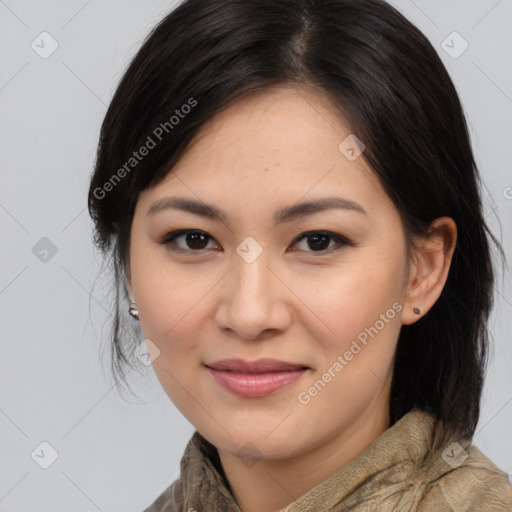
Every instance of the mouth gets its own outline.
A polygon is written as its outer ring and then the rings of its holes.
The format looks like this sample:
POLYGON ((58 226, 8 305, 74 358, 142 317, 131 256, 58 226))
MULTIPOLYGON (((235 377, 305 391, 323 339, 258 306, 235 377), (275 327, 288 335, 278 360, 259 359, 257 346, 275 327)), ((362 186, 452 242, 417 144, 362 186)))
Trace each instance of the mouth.
POLYGON ((204 365, 217 382, 225 389, 236 395, 246 397, 261 397, 274 394, 297 380, 307 372, 310 368, 304 365, 271 359, 262 359, 252 362, 240 359, 228 359, 204 365))

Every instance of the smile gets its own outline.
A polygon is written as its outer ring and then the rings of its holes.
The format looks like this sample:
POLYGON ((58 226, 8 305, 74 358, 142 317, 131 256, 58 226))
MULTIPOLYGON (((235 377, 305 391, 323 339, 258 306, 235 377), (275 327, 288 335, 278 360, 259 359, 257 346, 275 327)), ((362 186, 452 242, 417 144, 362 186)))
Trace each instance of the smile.
POLYGON ((205 365, 217 383, 230 392, 239 396, 248 397, 261 397, 273 394, 296 381, 309 369, 303 365, 268 359, 264 359, 252 362, 245 361, 240 359, 231 359, 205 365))

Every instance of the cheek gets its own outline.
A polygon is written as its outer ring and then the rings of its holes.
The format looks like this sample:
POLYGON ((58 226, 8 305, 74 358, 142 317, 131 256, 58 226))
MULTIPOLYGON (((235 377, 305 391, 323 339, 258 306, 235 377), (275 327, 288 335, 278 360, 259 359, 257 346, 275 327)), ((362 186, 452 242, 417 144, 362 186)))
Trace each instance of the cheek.
POLYGON ((364 340, 365 330, 377 324, 379 331, 392 331, 396 337, 400 324, 399 314, 401 295, 401 266, 394 263, 393 257, 387 263, 383 259, 365 262, 361 257, 357 263, 339 268, 327 273, 323 269, 315 275, 304 274, 299 281, 295 276, 294 291, 304 304, 314 315, 310 313, 311 321, 309 325, 318 325, 319 331, 325 336, 315 336, 318 341, 329 345, 331 349, 339 351, 347 349, 351 342, 361 334, 360 338, 364 340), (386 328, 393 323, 393 329, 386 328))
POLYGON ((361 265, 359 271, 355 266, 348 271, 339 272, 336 279, 324 280, 323 286, 310 289, 309 304, 331 331, 327 336, 315 336, 313 349, 318 354, 315 371, 300 390, 299 403, 305 406, 311 417, 318 417, 328 404, 341 404, 321 428, 337 428, 340 421, 346 421, 362 413, 374 397, 388 381, 389 373, 392 369, 394 355, 401 326, 400 315, 401 308, 399 278, 390 278, 388 266, 376 264, 372 266, 361 265))
POLYGON ((166 345, 161 348, 167 349, 171 340, 173 344, 187 343, 183 338, 188 334, 197 329, 201 322, 199 317, 204 316, 205 296, 215 283, 210 279, 191 278, 172 272, 168 274, 158 273, 149 276, 143 281, 143 285, 139 286, 137 299, 141 325, 146 336, 166 345))
POLYGON ((172 349, 178 350, 180 345, 191 346, 188 339, 200 323, 198 317, 203 310, 206 296, 218 280, 216 276, 217 272, 199 271, 197 266, 191 265, 187 266, 174 263, 165 254, 160 247, 134 246, 131 256, 132 284, 139 312, 141 326, 145 336, 155 342, 161 350, 168 351, 172 349))
POLYGON ((218 280, 209 275, 191 271, 184 271, 168 261, 161 262, 155 257, 152 262, 149 258, 143 261, 134 280, 141 326, 145 338, 149 339, 159 347, 160 354, 152 363, 154 372, 171 401, 187 416, 200 417, 200 410, 193 412, 195 407, 191 404, 189 392, 195 387, 191 384, 196 380, 201 358, 201 331, 210 313, 206 309, 208 305, 207 295, 218 280))

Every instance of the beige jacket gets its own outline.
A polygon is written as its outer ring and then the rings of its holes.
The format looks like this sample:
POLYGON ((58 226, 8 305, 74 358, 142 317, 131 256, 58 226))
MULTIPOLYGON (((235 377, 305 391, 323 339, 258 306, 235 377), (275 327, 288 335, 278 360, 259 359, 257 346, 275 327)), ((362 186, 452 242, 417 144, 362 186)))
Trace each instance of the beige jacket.
MULTIPOLYGON (((429 450, 433 436, 433 418, 425 412, 415 410, 407 414, 386 431, 359 455, 349 463, 280 512, 332 512, 350 511, 365 512, 474 512, 512 512, 512 488, 505 473, 467 440, 445 446, 435 451, 429 450)), ((181 461, 181 475, 145 512, 241 512, 224 477, 215 448, 196 431, 188 443, 181 461)))

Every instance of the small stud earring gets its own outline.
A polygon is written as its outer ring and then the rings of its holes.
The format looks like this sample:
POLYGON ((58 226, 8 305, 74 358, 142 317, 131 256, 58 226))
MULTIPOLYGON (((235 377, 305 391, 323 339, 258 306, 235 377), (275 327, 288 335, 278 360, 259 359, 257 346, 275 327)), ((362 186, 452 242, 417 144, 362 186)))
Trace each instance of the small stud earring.
POLYGON ((135 302, 133 301, 131 301, 129 309, 129 313, 134 319, 139 320, 139 314, 138 310, 135 306, 135 302))
MULTIPOLYGON (((415 307, 414 309, 413 307, 413 312, 418 315, 422 314, 421 313, 421 312, 420 308, 415 307)), ((418 280, 422 277, 418 275, 416 278, 416 280, 418 280)))

